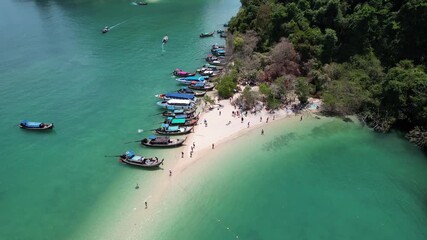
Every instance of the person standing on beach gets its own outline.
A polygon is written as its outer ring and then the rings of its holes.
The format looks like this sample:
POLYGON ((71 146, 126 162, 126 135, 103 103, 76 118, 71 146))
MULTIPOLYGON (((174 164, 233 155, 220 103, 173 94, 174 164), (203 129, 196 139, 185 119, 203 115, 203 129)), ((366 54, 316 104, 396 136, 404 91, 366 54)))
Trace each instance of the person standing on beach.
POLYGON ((212 144, 212 149, 216 148, 215 147, 213 143, 212 144))
POLYGON ((247 126, 249 129, 250 125, 250 122, 248 122, 247 126))
POLYGON ((190 151, 190 158, 192 158, 193 152, 194 151, 190 151))
POLYGON ((301 122, 303 118, 301 114, 300 120, 301 122))
POLYGON ((245 118, 241 117, 241 123, 243 123, 244 119, 245 118))
POLYGON ((172 171, 173 170, 169 169, 169 176, 172 176, 172 171))
POLYGON ((147 209, 148 208, 148 204, 146 200, 145 202, 145 208, 147 209))
POLYGON ((264 135, 264 130, 262 128, 261 135, 264 135))
POLYGON ((193 150, 195 147, 195 142, 193 142, 193 150))
POLYGON ((260 116, 260 122, 262 122, 262 116, 260 116))
POLYGON ((219 116, 221 116, 221 111, 219 111, 219 116))
POLYGON ((184 156, 184 152, 181 152, 181 158, 185 157, 184 156))
POLYGON ((267 123, 268 123, 269 117, 267 117, 266 122, 267 123))

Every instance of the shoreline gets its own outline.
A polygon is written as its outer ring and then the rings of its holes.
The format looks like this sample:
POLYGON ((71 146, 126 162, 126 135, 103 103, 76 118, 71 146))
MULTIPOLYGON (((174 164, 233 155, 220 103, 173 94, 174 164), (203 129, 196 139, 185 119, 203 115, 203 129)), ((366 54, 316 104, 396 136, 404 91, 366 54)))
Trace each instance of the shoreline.
MULTIPOLYGON (((195 126, 194 133, 187 135, 187 139, 184 146, 174 149, 170 154, 171 159, 167 159, 161 170, 156 171, 156 175, 152 176, 148 182, 143 184, 137 192, 128 195, 129 199, 124 199, 123 202, 125 206, 115 210, 112 215, 120 219, 99 220, 89 222, 103 222, 105 225, 97 226, 87 226, 88 229, 81 232, 85 239, 136 239, 151 239, 145 237, 147 229, 143 226, 158 226, 161 224, 157 216, 162 214, 162 211, 171 207, 165 205, 165 198, 174 187, 178 183, 183 180, 182 176, 191 167, 195 167, 200 166, 212 151, 221 152, 221 147, 225 144, 233 144, 234 140, 242 137, 249 133, 256 131, 263 131, 262 127, 274 122, 283 124, 289 121, 299 121, 297 114, 285 109, 280 109, 273 114, 269 113, 264 109, 255 114, 248 113, 242 122, 240 117, 232 117, 232 111, 236 111, 229 99, 216 101, 223 107, 202 111, 200 114, 199 124, 195 126), (192 156, 190 158, 190 152, 194 141, 195 145, 192 156), (172 176, 169 176, 169 168, 172 172, 172 176), (148 208, 145 208, 145 200, 148 204, 148 208), (204 123, 205 119, 208 122, 206 127, 204 123), (184 158, 181 157, 181 152, 184 152, 184 158)), ((204 106, 199 106, 197 110, 202 110, 204 106)), ((211 95, 217 95, 215 90, 211 95)), ((184 197, 177 197, 178 201, 184 197)), ((151 230, 148 234, 153 234, 151 230)), ((301 115, 304 116, 304 110, 301 115)))

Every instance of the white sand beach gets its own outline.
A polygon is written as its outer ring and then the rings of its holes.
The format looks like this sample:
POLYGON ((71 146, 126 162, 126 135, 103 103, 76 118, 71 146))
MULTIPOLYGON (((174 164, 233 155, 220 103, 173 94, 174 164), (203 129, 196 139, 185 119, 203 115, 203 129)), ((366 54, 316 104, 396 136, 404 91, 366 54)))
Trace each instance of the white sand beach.
MULTIPOLYGON (((217 101, 214 108, 207 106, 202 103, 198 110, 200 112, 200 119, 198 124, 194 129, 194 133, 187 135, 187 140, 184 146, 176 149, 173 153, 172 159, 166 159, 165 163, 162 167, 164 171, 156 171, 156 175, 150 185, 145 185, 132 196, 133 199, 124 199, 126 203, 124 209, 119 209, 117 219, 98 220, 104 221, 105 225, 101 226, 93 226, 90 231, 90 236, 83 236, 87 239, 150 239, 150 229, 146 226, 154 226, 161 224, 157 218, 165 209, 172 206, 165 207, 163 200, 181 180, 181 175, 190 167, 197 167, 198 163, 204 161, 207 156, 219 151, 224 144, 232 144, 232 140, 240 137, 251 131, 259 131, 260 136, 266 126, 270 123, 279 121, 284 123, 293 117, 295 121, 295 115, 291 110, 283 109, 270 113, 264 109, 254 114, 249 112, 233 116, 232 111, 236 113, 237 109, 231 104, 231 99, 217 101), (147 207, 144 205, 147 201, 147 207)), ((306 111, 297 116, 298 120, 302 116, 309 113, 306 111)), ((211 93, 211 97, 216 98, 215 93, 211 93)))

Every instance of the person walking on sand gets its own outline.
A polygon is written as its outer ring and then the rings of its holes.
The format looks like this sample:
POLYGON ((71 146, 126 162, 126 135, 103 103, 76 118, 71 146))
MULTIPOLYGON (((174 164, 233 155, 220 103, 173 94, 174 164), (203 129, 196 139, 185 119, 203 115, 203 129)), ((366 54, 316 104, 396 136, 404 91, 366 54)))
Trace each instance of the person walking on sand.
POLYGON ((260 122, 262 122, 262 116, 260 116, 260 122))
POLYGON ((219 111, 219 116, 221 116, 221 111, 219 111))
POLYGON ((145 208, 147 209, 148 208, 148 204, 146 200, 145 202, 145 208))
POLYGON ((195 147, 195 142, 193 142, 193 150, 195 147))
POLYGON ((301 122, 303 118, 301 114, 300 120, 301 122))
POLYGON ((185 157, 184 156, 184 152, 181 152, 181 158, 185 157))
POLYGON ((172 171, 173 170, 169 169, 169 176, 172 176, 172 171))
POLYGON ((212 149, 216 148, 215 147, 213 143, 212 144, 212 149))
POLYGON ((250 125, 250 122, 248 122, 247 126, 249 129, 250 125))
POLYGON ((264 135, 264 130, 262 128, 261 135, 264 135))
POLYGON ((266 122, 267 123, 268 123, 269 117, 267 117, 266 122))
POLYGON ((194 151, 190 151, 190 158, 192 158, 193 152, 194 151))
POLYGON ((245 118, 241 117, 241 123, 243 123, 244 119, 245 118))

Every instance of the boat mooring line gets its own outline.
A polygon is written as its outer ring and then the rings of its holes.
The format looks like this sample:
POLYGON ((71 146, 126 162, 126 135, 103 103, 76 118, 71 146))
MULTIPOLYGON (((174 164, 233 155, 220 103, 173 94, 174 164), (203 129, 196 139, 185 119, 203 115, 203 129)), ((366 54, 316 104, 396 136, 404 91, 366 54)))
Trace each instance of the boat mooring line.
MULTIPOLYGON (((211 219, 213 221, 218 223, 227 230, 237 239, 239 239, 239 235, 235 232, 234 232, 220 219, 218 219, 214 217, 207 211, 202 207, 201 206, 197 206, 197 204, 194 204, 196 202, 192 200, 193 206, 195 206, 202 212, 203 212, 206 217, 211 219)), ((190 195, 188 191, 183 187, 179 184, 174 184, 177 186, 183 191, 187 194, 190 195)))

